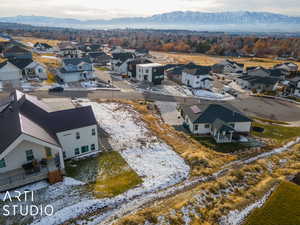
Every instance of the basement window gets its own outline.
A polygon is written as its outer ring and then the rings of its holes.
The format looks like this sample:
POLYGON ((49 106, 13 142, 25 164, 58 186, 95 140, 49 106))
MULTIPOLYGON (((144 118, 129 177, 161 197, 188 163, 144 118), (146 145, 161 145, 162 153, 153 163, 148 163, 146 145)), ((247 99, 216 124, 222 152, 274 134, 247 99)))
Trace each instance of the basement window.
POLYGON ((5 168, 6 167, 6 163, 4 158, 0 160, 0 168, 5 168))
POLYGON ((92 143, 91 148, 92 151, 95 150, 95 144, 93 144, 92 143))

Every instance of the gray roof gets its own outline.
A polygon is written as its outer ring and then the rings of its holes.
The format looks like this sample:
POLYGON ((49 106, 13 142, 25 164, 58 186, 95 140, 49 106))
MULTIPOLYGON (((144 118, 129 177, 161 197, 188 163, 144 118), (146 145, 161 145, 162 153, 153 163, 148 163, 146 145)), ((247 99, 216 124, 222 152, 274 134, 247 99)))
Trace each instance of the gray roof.
POLYGON ((274 85, 280 80, 277 78, 272 77, 268 77, 254 76, 245 75, 238 77, 239 79, 247 81, 251 84, 253 85, 258 84, 270 85, 274 85))
POLYGON ((235 131, 234 128, 229 125, 229 124, 218 118, 212 123, 212 129, 215 129, 220 132, 224 131, 227 132, 235 131))
POLYGON ((63 63, 67 65, 70 64, 74 65, 78 65, 83 62, 86 63, 92 63, 90 59, 88 58, 65 58, 67 59, 63 59, 63 63))
POLYGON ((211 68, 210 66, 198 66, 197 64, 197 67, 192 69, 185 69, 184 71, 192 75, 196 75, 194 76, 201 75, 205 75, 210 74, 211 68))
POLYGON ((213 123, 216 119, 220 119, 225 122, 227 123, 234 122, 248 122, 252 120, 249 118, 237 109, 231 105, 229 104, 223 104, 219 103, 221 104, 198 104, 197 106, 200 110, 200 112, 195 114, 191 108, 192 105, 181 105, 181 107, 184 112, 190 119, 193 123, 213 123))
POLYGON ((90 106, 61 111, 51 112, 45 104, 35 97, 23 93, 16 90, 9 98, 2 102, 4 106, 0 112, 0 154, 22 134, 26 134, 33 137, 53 145, 60 146, 59 142, 56 135, 59 132, 98 124, 90 106), (9 105, 7 106, 8 101, 9 105))

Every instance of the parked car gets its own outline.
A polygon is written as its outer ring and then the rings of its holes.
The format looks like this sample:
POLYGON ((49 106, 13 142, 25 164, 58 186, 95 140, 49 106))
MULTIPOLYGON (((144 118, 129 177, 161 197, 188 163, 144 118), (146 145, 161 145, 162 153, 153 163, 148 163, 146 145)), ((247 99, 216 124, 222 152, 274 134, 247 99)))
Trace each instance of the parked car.
POLYGON ((64 90, 64 88, 62 87, 55 87, 51 88, 47 91, 52 92, 63 92, 64 90))

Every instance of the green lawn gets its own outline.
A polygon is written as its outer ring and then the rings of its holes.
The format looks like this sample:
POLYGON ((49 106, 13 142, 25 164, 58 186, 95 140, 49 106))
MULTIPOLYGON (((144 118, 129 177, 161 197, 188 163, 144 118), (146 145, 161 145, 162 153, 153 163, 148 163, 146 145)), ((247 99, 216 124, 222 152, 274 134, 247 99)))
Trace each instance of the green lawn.
POLYGON ((209 148, 219 152, 226 153, 230 153, 235 152, 235 151, 244 149, 248 147, 245 143, 227 143, 217 144, 213 138, 209 137, 203 137, 193 136, 193 138, 203 145, 209 148))
POLYGON ((247 219, 244 225, 300 225, 300 186, 294 184, 289 182, 282 182, 275 192, 271 196, 267 201, 263 207, 255 210, 253 212, 247 219))
POLYGON ((283 143, 292 139, 298 136, 300 136, 300 127, 289 127, 277 125, 265 124, 255 122, 254 121, 253 126, 261 127, 265 129, 264 132, 260 133, 261 132, 256 132, 252 131, 252 135, 264 138, 269 138, 277 141, 278 144, 283 144, 283 143))
POLYGON ((106 67, 94 67, 98 70, 104 71, 108 71, 110 70, 106 67))
POLYGON ((97 198, 111 197, 122 193, 140 184, 142 180, 137 174, 134 170, 132 170, 126 162, 118 152, 113 151, 109 152, 101 153, 98 157, 77 161, 71 161, 67 163, 66 171, 67 175, 74 178, 88 183, 88 188, 97 198))

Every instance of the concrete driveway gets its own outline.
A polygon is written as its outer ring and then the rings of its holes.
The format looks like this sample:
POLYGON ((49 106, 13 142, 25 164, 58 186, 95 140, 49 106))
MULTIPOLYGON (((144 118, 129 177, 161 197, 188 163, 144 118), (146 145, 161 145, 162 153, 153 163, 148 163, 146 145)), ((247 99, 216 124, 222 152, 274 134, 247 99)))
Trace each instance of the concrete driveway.
POLYGON ((172 126, 181 126, 183 122, 183 119, 182 119, 180 114, 177 109, 177 103, 175 102, 168 102, 156 101, 155 103, 157 106, 165 123, 166 123, 172 126))

